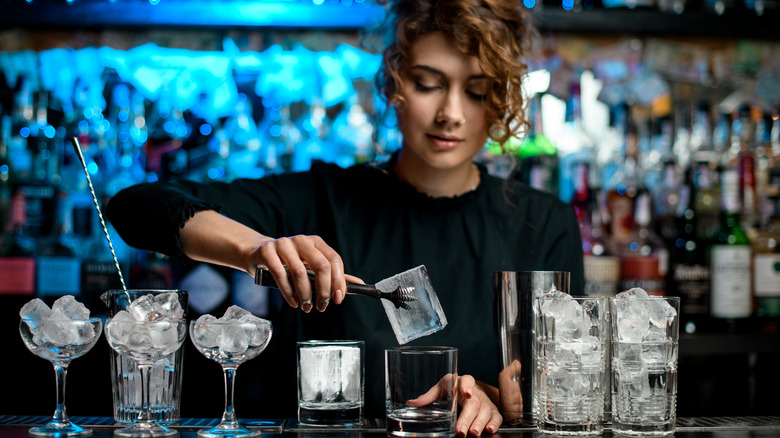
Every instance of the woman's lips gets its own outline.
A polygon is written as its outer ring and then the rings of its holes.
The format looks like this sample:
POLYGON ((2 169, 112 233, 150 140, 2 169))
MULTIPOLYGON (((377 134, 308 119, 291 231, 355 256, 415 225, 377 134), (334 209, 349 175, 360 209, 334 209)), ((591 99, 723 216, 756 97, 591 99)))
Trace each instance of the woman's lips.
POLYGON ((438 149, 442 149, 447 150, 456 148, 462 141, 462 140, 455 138, 438 136, 429 134, 428 136, 431 141, 438 149))

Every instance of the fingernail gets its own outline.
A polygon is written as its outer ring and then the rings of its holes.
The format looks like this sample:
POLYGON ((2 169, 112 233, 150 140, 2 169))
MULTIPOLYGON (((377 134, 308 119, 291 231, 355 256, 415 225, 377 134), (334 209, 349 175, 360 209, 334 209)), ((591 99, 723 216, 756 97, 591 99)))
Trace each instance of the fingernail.
POLYGON ((323 312, 327 307, 330 301, 330 299, 326 299, 321 301, 317 304, 317 307, 318 311, 323 312))
POLYGON ((302 303, 301 308, 305 313, 309 313, 313 307, 312 304, 311 300, 307 300, 302 303))
POLYGON ((338 289, 336 292, 336 293, 340 298, 343 302, 344 296, 344 295, 341 289, 338 289))

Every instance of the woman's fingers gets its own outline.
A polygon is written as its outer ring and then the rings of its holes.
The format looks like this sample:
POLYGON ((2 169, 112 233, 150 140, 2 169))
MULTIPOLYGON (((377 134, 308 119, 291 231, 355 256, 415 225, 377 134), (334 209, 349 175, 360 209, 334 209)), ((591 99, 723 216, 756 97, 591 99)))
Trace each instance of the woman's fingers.
POLYGON ((290 306, 295 307, 300 306, 303 311, 308 313, 315 307, 320 311, 324 311, 331 300, 339 304, 343 301, 346 290, 346 281, 341 257, 318 236, 299 235, 271 240, 264 243, 257 250, 261 260, 258 265, 266 266, 276 281, 283 296, 290 306), (308 270, 313 271, 315 280, 313 288, 308 270))

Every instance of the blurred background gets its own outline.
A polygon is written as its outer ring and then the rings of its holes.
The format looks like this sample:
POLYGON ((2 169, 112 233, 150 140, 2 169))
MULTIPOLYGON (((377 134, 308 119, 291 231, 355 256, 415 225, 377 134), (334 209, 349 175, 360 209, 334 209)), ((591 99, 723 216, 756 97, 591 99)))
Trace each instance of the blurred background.
MULTIPOLYGON (((120 189, 139 182, 183 178, 226 181, 308 169, 315 159, 345 166, 382 159, 400 146, 393 118, 371 83, 380 61, 381 35, 373 31, 385 17, 384 9, 368 0, 221 1, 217 0, 0 0, 0 310, 3 336, 11 345, 0 376, 7 394, 0 401, 0 413, 49 415, 55 400, 52 366, 25 350, 18 335, 18 309, 35 296, 50 304, 59 296, 73 294, 96 314, 106 314, 100 293, 121 286, 89 192, 85 173, 69 139, 77 137, 102 206, 120 189)), ((610 295, 637 285, 655 294, 683 297, 678 416, 779 415, 780 407, 773 397, 780 389, 775 363, 780 359, 780 161, 780 11, 775 0, 525 0, 541 33, 526 82, 530 130, 502 146, 488 143, 478 158, 491 172, 556 194, 577 212, 583 240, 587 295, 610 295), (711 251, 728 246, 750 255, 735 266, 712 265, 711 251), (725 293, 714 285, 731 284, 727 306, 713 306, 713 295, 725 293)), ((256 285, 244 274, 204 264, 184 264, 126 246, 108 225, 129 288, 188 289, 191 319, 208 312, 219 316, 232 303, 276 322, 283 305, 277 294, 256 285)), ((93 351, 73 363, 68 381, 68 408, 71 415, 112 415, 107 344, 100 341, 93 351)), ((183 417, 219 417, 224 403, 220 369, 186 344, 183 417)), ((274 345, 257 359, 244 365, 237 381, 236 404, 242 418, 284 415, 267 385, 264 361, 295 362, 274 345)), ((294 381, 281 386, 294 395, 294 381)))

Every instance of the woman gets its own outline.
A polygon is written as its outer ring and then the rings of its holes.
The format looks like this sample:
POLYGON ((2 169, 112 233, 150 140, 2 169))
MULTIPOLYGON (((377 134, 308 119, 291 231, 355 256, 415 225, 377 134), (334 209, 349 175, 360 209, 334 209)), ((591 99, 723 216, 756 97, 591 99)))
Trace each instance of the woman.
POLYGON ((383 350, 397 344, 382 308, 375 301, 357 297, 345 298, 346 281, 375 282, 419 265, 425 265, 450 325, 413 343, 458 346, 461 378, 459 393, 460 412, 456 429, 459 435, 495 432, 501 423, 497 395, 498 351, 493 332, 490 272, 498 270, 564 270, 572 272, 572 291, 582 290, 582 263, 579 232, 572 210, 556 198, 515 182, 497 179, 472 161, 490 137, 501 143, 523 127, 521 81, 526 70, 520 60, 532 31, 520 3, 513 0, 401 0, 395 5, 396 41, 386 49, 379 82, 388 101, 396 109, 403 145, 387 163, 340 168, 329 164, 316 164, 308 172, 270 176, 260 179, 207 184, 184 181, 136 185, 119 193, 107 205, 107 215, 128 244, 190 259, 232 267, 254 275, 256 266, 266 266, 279 284, 291 320, 280 334, 294 339, 329 338, 362 339, 366 341, 366 417, 383 417, 383 350), (315 270, 317 283, 312 291, 305 269, 315 270))

